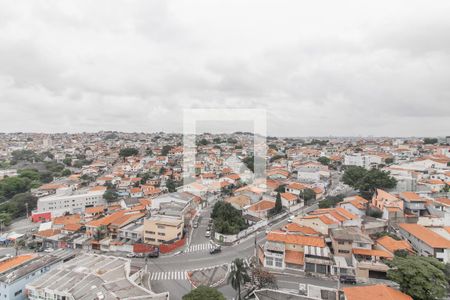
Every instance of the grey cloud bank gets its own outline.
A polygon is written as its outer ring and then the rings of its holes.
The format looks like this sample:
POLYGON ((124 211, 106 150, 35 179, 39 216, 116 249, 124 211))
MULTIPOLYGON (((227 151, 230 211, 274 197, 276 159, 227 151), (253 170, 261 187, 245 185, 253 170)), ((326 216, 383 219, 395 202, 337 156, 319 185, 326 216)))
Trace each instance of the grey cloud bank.
POLYGON ((25 1, 18 3, 1 2, 0 8, 0 132, 23 131, 73 132, 105 130, 138 131, 181 131, 182 108, 266 108, 268 112, 268 130, 271 135, 295 136, 310 135, 450 135, 450 34, 450 1, 374 1, 367 3, 356 1, 210 1, 90 1, 25 1))

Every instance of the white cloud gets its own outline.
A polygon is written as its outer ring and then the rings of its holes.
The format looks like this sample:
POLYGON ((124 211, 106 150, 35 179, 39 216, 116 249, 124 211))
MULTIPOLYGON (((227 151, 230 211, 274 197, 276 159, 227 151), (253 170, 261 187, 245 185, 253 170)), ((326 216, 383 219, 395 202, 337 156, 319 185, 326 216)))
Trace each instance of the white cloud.
POLYGON ((267 108, 269 112, 268 132, 273 135, 445 135, 450 133, 449 121, 450 71, 449 2, 445 0, 428 3, 424 1, 375 1, 371 3, 356 1, 185 1, 34 1, 0 5, 0 131, 67 131, 72 132, 106 130, 141 131, 181 131, 182 107, 246 107, 267 108))

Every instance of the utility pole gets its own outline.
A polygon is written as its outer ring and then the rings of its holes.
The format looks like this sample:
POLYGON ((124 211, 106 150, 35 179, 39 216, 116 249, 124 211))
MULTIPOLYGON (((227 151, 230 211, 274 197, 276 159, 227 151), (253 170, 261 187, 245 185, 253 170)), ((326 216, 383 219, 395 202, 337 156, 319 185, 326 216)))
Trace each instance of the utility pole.
POLYGON ((255 258, 255 264, 258 265, 258 262, 259 258, 258 260, 257 249, 257 231, 255 231, 254 247, 255 249, 254 248, 255 258))
POLYGON ((28 219, 28 203, 25 203, 26 211, 26 219, 28 219))

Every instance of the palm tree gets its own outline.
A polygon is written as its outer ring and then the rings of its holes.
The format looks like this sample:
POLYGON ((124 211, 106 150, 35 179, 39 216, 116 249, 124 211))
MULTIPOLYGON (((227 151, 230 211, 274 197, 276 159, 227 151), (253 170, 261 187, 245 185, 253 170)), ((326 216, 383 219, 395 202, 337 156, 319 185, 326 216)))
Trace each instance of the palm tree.
POLYGON ((241 300, 241 285, 251 281, 250 277, 248 274, 248 267, 245 266, 243 260, 239 258, 237 258, 232 262, 231 266, 231 270, 228 279, 228 283, 231 283, 232 287, 236 290, 237 290, 238 295, 238 299, 241 300))

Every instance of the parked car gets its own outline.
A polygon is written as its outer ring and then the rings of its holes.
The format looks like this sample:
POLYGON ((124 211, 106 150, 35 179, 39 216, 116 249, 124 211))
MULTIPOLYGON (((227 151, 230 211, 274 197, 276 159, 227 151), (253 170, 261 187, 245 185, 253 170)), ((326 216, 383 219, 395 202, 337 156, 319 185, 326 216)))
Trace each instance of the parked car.
POLYGON ((139 253, 135 254, 135 257, 138 258, 144 258, 145 256, 145 254, 143 253, 139 253))
POLYGON ((292 223, 294 218, 294 216, 290 216, 288 219, 288 223, 292 223))
POLYGON ((150 258, 155 258, 159 257, 159 251, 154 251, 149 253, 148 253, 147 257, 150 258))
POLYGON ((219 246, 217 247, 216 247, 210 250, 210 254, 216 254, 221 252, 221 247, 219 246))
POLYGON ((357 282, 356 283, 356 278, 354 276, 348 275, 341 275, 340 278, 340 282, 346 284, 356 284, 357 282))
POLYGON ((53 250, 55 249, 48 247, 50 248, 47 248, 43 251, 49 253, 50 253, 56 250, 53 250))
POLYGON ((197 223, 199 222, 194 222, 193 224, 193 228, 197 228, 199 224, 197 223))
POLYGON ((133 253, 129 253, 125 256, 129 258, 133 258, 137 256, 133 253))
POLYGON ((210 238, 209 237, 211 236, 211 232, 210 231, 206 231, 205 236, 206 237, 210 238))

